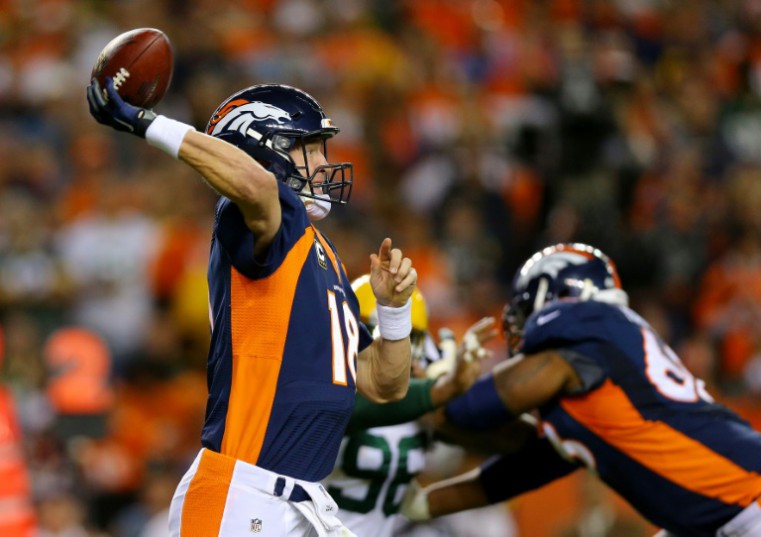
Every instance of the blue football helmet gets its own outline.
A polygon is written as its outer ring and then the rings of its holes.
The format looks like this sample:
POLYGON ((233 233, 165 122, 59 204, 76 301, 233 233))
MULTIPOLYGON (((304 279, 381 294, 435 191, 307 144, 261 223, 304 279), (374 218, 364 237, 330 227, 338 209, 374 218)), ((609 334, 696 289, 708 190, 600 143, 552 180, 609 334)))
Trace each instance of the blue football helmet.
POLYGON ((209 135, 225 140, 246 152, 301 196, 313 198, 321 197, 313 189, 312 180, 319 174, 324 174, 325 180, 320 186, 321 193, 328 195, 330 203, 347 204, 351 193, 353 180, 353 165, 349 163, 327 164, 311 170, 306 166, 296 166, 289 152, 293 147, 300 147, 304 154, 304 162, 307 163, 306 143, 321 140, 323 144, 323 154, 327 160, 327 140, 339 132, 314 98, 302 90, 282 84, 264 84, 249 87, 230 96, 220 105, 209 120, 206 131, 209 135))
POLYGON ((621 287, 621 283, 614 263, 598 249, 588 245, 579 243, 569 243, 550 246, 534 254, 517 271, 513 283, 513 297, 511 303, 506 306, 503 313, 503 330, 511 355, 516 354, 522 341, 525 322, 531 314, 540 310, 549 303, 559 299, 596 300, 626 306, 628 302, 628 297, 621 287))

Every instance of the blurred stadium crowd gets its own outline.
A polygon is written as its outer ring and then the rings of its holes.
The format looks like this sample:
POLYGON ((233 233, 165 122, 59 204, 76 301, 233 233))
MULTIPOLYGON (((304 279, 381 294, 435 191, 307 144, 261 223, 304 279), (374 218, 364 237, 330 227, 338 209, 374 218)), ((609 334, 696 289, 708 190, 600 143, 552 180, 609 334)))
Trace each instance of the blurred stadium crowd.
MULTIPOLYGON (((634 306, 660 331, 716 396, 761 427, 761 199, 761 0, 236 0, 0 0, 0 327, 4 336, 2 381, 14 396, 41 535, 165 536, 165 510, 179 475, 197 450, 206 392, 204 367, 208 335, 205 272, 215 195, 189 169, 97 125, 87 113, 84 89, 93 63, 103 46, 121 31, 150 25, 168 34, 176 53, 174 80, 158 110, 203 129, 213 109, 231 93, 254 83, 277 82, 301 86, 316 97, 342 131, 330 144, 331 159, 355 162, 355 187, 349 207, 336 209, 321 227, 337 245, 351 276, 367 272, 368 257, 383 236, 391 236, 416 265, 434 328, 448 326, 458 333, 483 315, 500 315, 516 265, 537 248, 560 241, 585 241, 601 248, 615 260, 634 306)), ((566 516, 566 528, 545 535, 603 535, 572 528, 584 515, 576 506, 566 516)), ((541 531, 524 524, 522 535, 542 537, 541 531)))

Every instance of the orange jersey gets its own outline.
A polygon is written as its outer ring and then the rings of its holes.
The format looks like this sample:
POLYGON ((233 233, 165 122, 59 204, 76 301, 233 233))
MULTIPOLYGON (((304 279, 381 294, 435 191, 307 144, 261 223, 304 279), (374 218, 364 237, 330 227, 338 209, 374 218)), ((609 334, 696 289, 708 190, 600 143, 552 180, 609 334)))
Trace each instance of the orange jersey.
POLYGON ((212 335, 208 364, 209 397, 202 439, 204 447, 266 469, 308 481, 321 480, 332 470, 341 440, 354 404, 357 353, 371 343, 371 337, 365 326, 359 322, 359 306, 347 276, 332 244, 311 225, 302 202, 292 190, 279 182, 282 224, 272 244, 261 258, 254 258, 254 238, 237 207, 225 197, 218 203, 208 273, 212 335))
POLYGON ((540 409, 544 432, 561 454, 590 468, 649 520, 677 535, 714 536, 717 530, 761 497, 761 435, 728 409, 714 402, 701 380, 692 375, 645 321, 630 309, 594 301, 578 302, 556 302, 537 312, 528 320, 522 351, 530 354, 553 348, 563 348, 566 357, 585 381, 584 391, 572 396, 564 396, 540 409))

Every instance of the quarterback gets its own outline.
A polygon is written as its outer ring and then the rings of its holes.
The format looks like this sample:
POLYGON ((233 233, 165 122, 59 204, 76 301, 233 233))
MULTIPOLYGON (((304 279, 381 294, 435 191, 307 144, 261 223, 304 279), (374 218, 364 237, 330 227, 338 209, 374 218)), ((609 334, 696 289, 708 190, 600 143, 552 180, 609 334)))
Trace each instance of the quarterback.
POLYGON ((379 305, 379 335, 374 340, 359 319, 357 301, 334 245, 312 224, 327 216, 332 206, 348 202, 354 173, 350 163, 330 163, 327 159, 328 140, 339 132, 314 98, 300 89, 278 84, 257 85, 239 91, 222 102, 211 117, 204 134, 193 127, 123 101, 108 78, 106 89, 93 80, 87 91, 91 114, 100 123, 137 136, 196 170, 220 195, 216 208, 208 271, 211 340, 207 365, 209 394, 201 450, 176 490, 168 518, 172 537, 237 536, 254 532, 266 536, 296 535, 351 536, 336 515, 337 505, 318 482, 331 471, 354 404, 355 390, 378 403, 399 400, 407 391, 410 366, 410 297, 416 282, 416 270, 387 237, 370 259, 371 286, 379 305))

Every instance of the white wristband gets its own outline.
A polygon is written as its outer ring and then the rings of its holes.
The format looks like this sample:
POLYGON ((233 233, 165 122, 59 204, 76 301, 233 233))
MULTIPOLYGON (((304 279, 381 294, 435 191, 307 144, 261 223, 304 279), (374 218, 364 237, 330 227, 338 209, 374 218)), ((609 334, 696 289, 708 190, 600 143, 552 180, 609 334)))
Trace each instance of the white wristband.
POLYGON ((412 328, 411 317, 411 300, 410 298, 404 306, 398 307, 385 306, 377 304, 378 329, 382 338, 391 341, 401 340, 409 336, 412 328))
POLYGON ((146 140, 148 144, 158 148, 177 159, 180 147, 187 132, 195 129, 191 126, 181 122, 174 120, 162 115, 158 115, 149 126, 146 131, 146 140))

